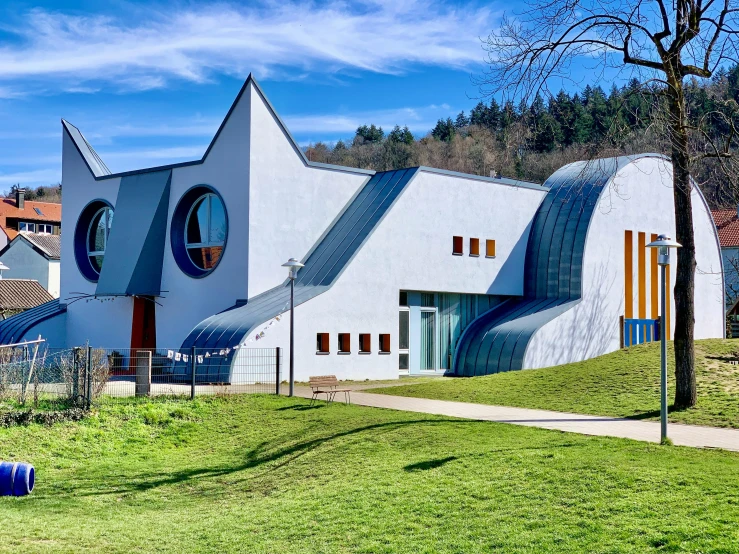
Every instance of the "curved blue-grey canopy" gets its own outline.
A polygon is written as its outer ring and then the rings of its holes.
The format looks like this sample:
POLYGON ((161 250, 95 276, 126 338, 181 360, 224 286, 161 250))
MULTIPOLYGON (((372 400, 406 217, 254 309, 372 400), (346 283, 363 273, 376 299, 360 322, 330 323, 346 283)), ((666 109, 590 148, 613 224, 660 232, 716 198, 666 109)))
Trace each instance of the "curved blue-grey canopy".
MULTIPOLYGON (((377 173, 371 177, 309 254, 295 282, 295 305, 301 304, 329 289, 388 211, 417 172, 418 168, 377 173)), ((250 299, 246 305, 238 305, 204 320, 193 329, 183 343, 183 350, 192 348, 230 351, 217 357, 205 358, 197 363, 196 376, 198 380, 229 382, 230 367, 234 354, 233 350, 253 328, 284 312, 289 308, 290 291, 289 280, 282 284, 250 299)))
POLYGON ((60 303, 59 299, 55 299, 30 309, 0 322, 0 344, 12 344, 20 341, 23 337, 31 328, 40 323, 61 314, 65 312, 67 308, 65 304, 60 303))
POLYGON ((528 241, 524 271, 524 297, 509 300, 474 320, 460 337, 451 374, 461 376, 473 376, 522 369, 526 349, 534 333, 544 325, 576 305, 581 300, 583 259, 586 239, 592 216, 601 194, 616 172, 637 158, 656 156, 655 155, 628 156, 573 163, 558 170, 545 183, 550 189, 535 215, 528 241))

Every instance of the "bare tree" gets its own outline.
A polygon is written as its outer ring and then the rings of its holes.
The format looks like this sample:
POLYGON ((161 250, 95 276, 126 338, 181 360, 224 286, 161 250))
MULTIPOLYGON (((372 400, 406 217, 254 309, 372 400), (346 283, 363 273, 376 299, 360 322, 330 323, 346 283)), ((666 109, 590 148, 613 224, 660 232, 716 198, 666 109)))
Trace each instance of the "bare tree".
POLYGON ((676 407, 694 406, 697 400, 694 360, 694 296, 696 261, 691 197, 693 165, 707 158, 713 158, 723 165, 729 164, 737 148, 736 102, 713 116, 724 119, 727 131, 719 138, 709 135, 699 122, 690 121, 685 93, 685 81, 689 78, 708 79, 719 68, 737 59, 737 0, 548 0, 530 0, 524 13, 504 20, 499 30, 493 32, 486 41, 489 68, 480 84, 486 94, 502 93, 508 97, 529 98, 571 77, 572 65, 594 62, 604 75, 607 67, 628 72, 646 86, 659 91, 663 108, 667 149, 672 160, 676 239, 683 246, 679 249, 674 293, 676 312, 674 340, 676 365, 676 407))

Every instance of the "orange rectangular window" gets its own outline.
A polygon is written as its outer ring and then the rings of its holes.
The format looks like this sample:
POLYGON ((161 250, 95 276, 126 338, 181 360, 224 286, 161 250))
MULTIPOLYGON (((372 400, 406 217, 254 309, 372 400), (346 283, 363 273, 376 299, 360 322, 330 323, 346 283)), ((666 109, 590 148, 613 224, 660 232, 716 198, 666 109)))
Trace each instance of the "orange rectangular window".
POLYGON ((487 257, 491 258, 496 256, 496 249, 495 240, 491 239, 487 239, 489 240, 486 240, 486 257, 487 257))
POLYGON ((390 353, 390 334, 379 334, 379 351, 382 353, 390 353))
POLYGON ((350 342, 350 333, 339 333, 338 338, 339 353, 348 353, 351 351, 350 342))
POLYGON ((459 236, 454 236, 453 239, 453 254, 456 255, 462 255, 463 253, 463 237, 459 236))
POLYGON ((470 252, 469 255, 472 256, 479 256, 480 246, 480 242, 478 238, 470 238, 470 242, 469 247, 470 252))
POLYGON ((329 333, 317 333, 317 353, 329 353, 329 333))
POLYGON ((371 334, 367 333, 363 333, 359 335, 360 353, 371 353, 371 334))

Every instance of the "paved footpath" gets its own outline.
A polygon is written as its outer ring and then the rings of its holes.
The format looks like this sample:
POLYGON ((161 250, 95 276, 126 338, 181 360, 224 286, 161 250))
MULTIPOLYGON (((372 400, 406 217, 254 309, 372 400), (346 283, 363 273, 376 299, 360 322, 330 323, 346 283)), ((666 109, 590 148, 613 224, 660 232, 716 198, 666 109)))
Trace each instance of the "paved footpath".
MULTIPOLYGON (((360 390, 376 386, 352 386, 351 402, 358 405, 480 420, 543 428, 590 435, 617 437, 652 442, 660 442, 660 422, 651 422, 604 416, 585 415, 542 410, 488 405, 367 393, 360 390)), ((735 451, 739 451, 739 430, 677 424, 669 424, 668 435, 675 445, 709 448, 718 448, 735 451)), ((307 398, 311 397, 310 389, 306 387, 295 387, 295 395, 307 398)), ((343 400, 343 394, 338 394, 337 401, 343 400)))

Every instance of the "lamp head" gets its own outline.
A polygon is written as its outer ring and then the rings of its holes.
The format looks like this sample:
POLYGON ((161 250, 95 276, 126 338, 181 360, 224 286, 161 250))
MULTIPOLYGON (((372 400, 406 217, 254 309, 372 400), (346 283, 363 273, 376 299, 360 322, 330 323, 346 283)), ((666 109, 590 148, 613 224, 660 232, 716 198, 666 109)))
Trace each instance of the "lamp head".
POLYGON ((287 267, 289 270, 289 279, 293 280, 296 279, 298 271, 301 268, 305 266, 294 258, 290 258, 286 263, 282 264, 282 267, 287 267))
POLYGON ((667 235, 661 234, 657 236, 657 240, 645 245, 649 248, 658 248, 658 265, 669 265, 670 261, 670 249, 675 248, 680 248, 682 245, 672 239, 667 235))

